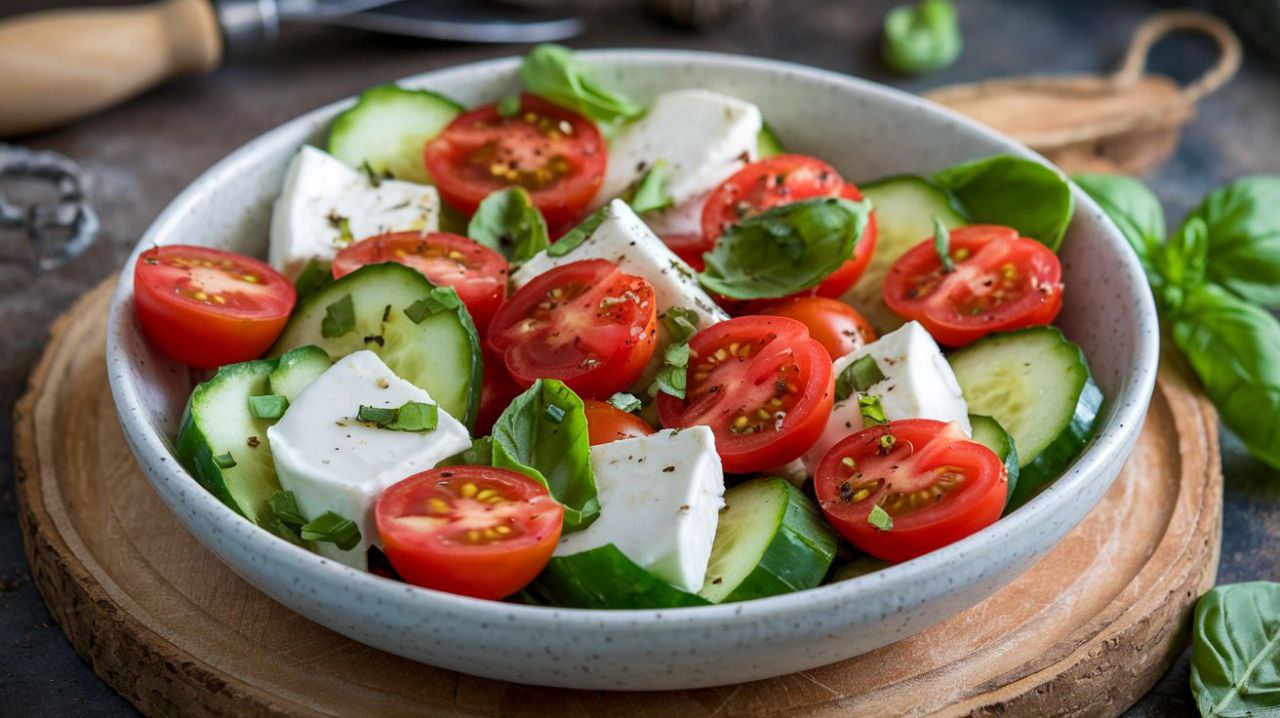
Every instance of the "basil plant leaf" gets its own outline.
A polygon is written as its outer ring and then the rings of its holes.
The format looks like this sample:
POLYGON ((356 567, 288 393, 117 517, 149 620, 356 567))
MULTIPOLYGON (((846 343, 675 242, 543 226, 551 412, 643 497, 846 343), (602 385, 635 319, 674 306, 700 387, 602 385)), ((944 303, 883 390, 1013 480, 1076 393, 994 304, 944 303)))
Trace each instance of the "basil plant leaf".
POLYGON ((947 67, 959 57, 963 45, 956 8, 950 0, 922 0, 919 4, 894 7, 885 17, 882 49, 884 61, 893 70, 906 74, 929 72, 947 67))
POLYGON ((1154 262, 1165 240, 1166 230, 1163 209, 1159 201, 1147 186, 1138 179, 1119 175, 1090 173, 1074 175, 1071 179, 1086 192, 1104 211, 1117 226, 1137 255, 1153 286, 1158 286, 1159 280, 1155 273, 1154 262))
POLYGON ((552 495, 564 508, 564 533, 587 527, 599 514, 599 504, 589 454, 588 428, 582 400, 560 381, 543 379, 515 398, 495 423, 492 434, 492 465, 520 472, 546 486, 552 495), (548 407, 557 407, 550 415, 548 407))
POLYGON ((664 209, 673 205, 673 199, 666 189, 669 172, 664 160, 657 160, 629 190, 625 199, 635 213, 639 214, 664 209))
POLYGON ((1223 423, 1235 432, 1254 456, 1276 468, 1280 468, 1280 360, 1280 321, 1265 310, 1244 301, 1211 283, 1191 289, 1179 310, 1172 314, 1172 335, 1218 410, 1223 423))
POLYGON ((1153 286, 1164 310, 1175 310, 1183 303, 1185 295, 1205 281, 1208 245, 1207 228, 1203 220, 1190 216, 1155 256, 1155 268, 1161 280, 1153 286))
POLYGON ((1055 251, 1060 245, 1075 209, 1069 183, 1057 170, 1029 159, 1008 155, 998 155, 942 169, 932 179, 955 195, 975 224, 999 224, 1017 229, 1022 235, 1039 241, 1055 251))
POLYGON ((1230 717, 1275 715, 1280 712, 1280 583, 1252 582, 1215 587, 1198 600, 1194 613, 1191 664, 1191 690, 1202 715, 1230 717))
POLYGON ((1249 301, 1271 307, 1280 307, 1280 176, 1257 176, 1238 180, 1209 193, 1189 215, 1187 221, 1203 221, 1207 230, 1208 244, 1207 277, 1249 301))
POLYGON ((775 207, 732 226, 720 237, 712 250, 704 254, 706 269, 698 278, 702 285, 713 292, 737 299, 750 299, 783 297, 815 286, 849 259, 856 245, 864 236, 871 207, 868 201, 857 202, 836 198, 821 198, 801 201, 775 207))
POLYGON ((624 95, 607 88, 596 81, 589 68, 579 61, 569 48, 555 44, 543 44, 537 46, 524 58, 519 73, 522 82, 529 91, 550 101, 577 111, 597 121, 608 122, 618 119, 633 119, 643 114, 644 108, 624 95))
POLYGON ((473 240, 502 254, 509 262, 518 263, 526 261, 549 245, 547 225, 539 210, 534 206, 527 191, 517 185, 492 192, 479 205, 468 226, 467 235, 473 240))

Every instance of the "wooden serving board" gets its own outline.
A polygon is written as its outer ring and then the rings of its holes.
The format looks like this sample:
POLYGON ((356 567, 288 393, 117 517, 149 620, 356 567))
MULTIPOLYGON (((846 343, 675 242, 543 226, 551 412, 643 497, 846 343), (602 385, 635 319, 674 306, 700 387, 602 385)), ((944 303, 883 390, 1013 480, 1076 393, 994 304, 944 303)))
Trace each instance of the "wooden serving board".
POLYGON ((111 403, 103 356, 105 315, 111 287, 106 283, 87 295, 54 325, 52 339, 16 412, 19 518, 35 580, 58 623, 93 670, 146 714, 154 716, 401 715, 721 716, 726 715, 1118 715, 1153 685, 1186 643, 1192 601, 1212 584, 1217 564, 1221 526, 1221 476, 1214 411, 1175 367, 1165 366, 1133 457, 1099 506, 1047 557, 991 599, 913 638, 835 665, 746 685, 663 693, 580 692, 505 684, 422 665, 360 645, 292 613, 249 586, 198 545, 154 494, 126 447, 111 403))

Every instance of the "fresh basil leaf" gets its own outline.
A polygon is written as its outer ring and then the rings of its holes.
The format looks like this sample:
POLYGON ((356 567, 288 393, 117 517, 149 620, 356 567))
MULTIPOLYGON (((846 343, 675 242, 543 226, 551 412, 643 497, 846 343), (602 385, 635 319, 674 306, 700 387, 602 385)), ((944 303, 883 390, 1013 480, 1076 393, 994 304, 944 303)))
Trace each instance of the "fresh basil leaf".
POLYGON ((1214 587, 1198 600, 1194 611, 1191 663, 1191 690, 1202 715, 1230 717, 1275 715, 1280 712, 1280 583, 1252 582, 1214 587))
POLYGON ((937 255, 942 266, 944 273, 950 273, 955 271, 955 265, 950 253, 950 234, 945 224, 935 216, 933 217, 934 239, 934 248, 937 255))
POLYGON ((333 281, 330 263, 315 259, 311 259, 306 264, 294 282, 296 298, 295 306, 316 291, 333 281))
POLYGON ((907 5, 894 7, 885 17, 883 38, 883 57, 887 65, 895 71, 908 74, 928 72, 944 68, 955 62, 961 51, 963 44, 956 10, 951 0, 923 0, 916 6, 907 5))
POLYGON ((1165 310, 1175 310, 1182 302, 1187 292, 1202 284, 1205 278, 1208 247, 1207 227, 1203 220, 1190 216, 1155 256, 1155 266, 1160 279, 1159 285, 1152 285, 1165 310))
POLYGON ((589 454, 588 430, 582 400, 560 381, 543 379, 515 398, 494 424, 492 436, 492 466, 518 471, 546 486, 553 497, 564 506, 564 532, 571 532, 587 527, 600 512, 589 454), (548 419, 548 406, 565 412, 558 422, 548 419))
POLYGON ((426 318, 445 311, 455 311, 463 305, 453 287, 438 286, 432 288, 426 295, 412 304, 404 310, 405 315, 416 324, 420 324, 426 318))
POLYGON ((882 531, 890 531, 893 527, 893 521, 892 516, 879 505, 877 504, 872 507, 867 520, 870 525, 882 531))
POLYGON ((357 420, 363 422, 367 422, 382 425, 388 424, 396 420, 399 411, 393 407, 377 407, 366 405, 360 405, 358 409, 357 420))
POLYGON ((609 215, 609 206, 606 204, 585 217, 581 222, 558 240, 549 246, 546 251, 549 256, 558 258, 566 255, 579 246, 596 231, 609 215))
POLYGON ((657 160, 629 191, 625 200, 637 214, 664 209, 673 205, 673 199, 666 189, 666 185, 669 174, 665 161, 657 160))
POLYGON ((882 403, 879 397, 872 395, 863 395, 858 398, 860 412, 864 420, 872 424, 882 424, 887 422, 887 420, 882 403))
POLYGON ((667 332, 669 342, 680 343, 687 342, 699 329, 700 319, 696 312, 685 307, 673 306, 659 317, 667 332))
POLYGON ((875 384, 884 380, 885 376, 873 356, 867 354, 855 360, 843 369, 836 379, 835 386, 835 401, 844 401, 857 392, 865 391, 875 384))
POLYGON ((533 204, 527 191, 517 185, 492 192, 482 201, 470 221, 467 232, 469 238, 500 253, 512 263, 522 263, 549 246, 547 225, 541 213, 533 204))
POLYGON ((1225 290, 1209 283, 1190 290, 1180 307, 1172 316, 1172 335, 1218 410, 1223 423, 1236 433, 1253 455, 1274 467, 1280 468, 1280 360, 1280 321, 1265 310, 1244 301, 1225 290))
POLYGON ((642 115, 645 109, 622 94, 608 89, 597 82, 588 68, 576 59, 571 49, 557 44, 543 44, 535 47, 523 60, 519 73, 522 82, 529 91, 550 101, 577 111, 597 121, 608 122, 619 118, 632 119, 642 115))
MULTIPOLYGON (((1146 185, 1137 179, 1120 175, 1087 173, 1072 176, 1072 180, 1094 199, 1117 226, 1137 255, 1150 279, 1156 277, 1154 265, 1157 256, 1165 240, 1166 232, 1163 209, 1159 201, 1146 185)), ((1152 282, 1155 287, 1158 280, 1152 282)))
POLYGON ((1187 221, 1198 219, 1205 223, 1208 239, 1207 274, 1209 278, 1247 300, 1270 307, 1280 306, 1280 176, 1256 176, 1235 181, 1208 194, 1190 214, 1187 221))
POLYGON ((1070 185, 1057 170, 1034 161, 1009 155, 997 155, 942 169, 932 178, 956 197, 976 224, 999 224, 1017 229, 1022 235, 1036 239, 1056 251, 1070 223, 1074 208, 1070 185))
POLYGON ((293 492, 284 490, 273 493, 268 501, 269 509, 279 522, 296 534, 301 527, 308 522, 302 515, 293 492))
POLYGON ((326 338, 335 338, 353 331, 355 323, 354 305, 351 294, 347 294, 326 307, 325 316, 321 323, 321 335, 326 338))
POLYGON ((280 418, 285 412, 288 406, 288 399, 281 395, 249 396, 248 403, 250 413, 254 418, 271 420, 280 418))
POLYGON ((628 413, 633 413, 642 408, 642 403, 638 398, 633 395, 628 393, 619 392, 614 394, 608 399, 608 403, 621 411, 628 413))
POLYGON ((473 440, 471 447, 458 454, 448 458, 441 462, 436 466, 455 466, 459 465, 480 466, 492 466, 492 450, 493 440, 488 436, 473 440))
POLYGON ((437 405, 414 401, 408 401, 398 409, 396 418, 383 427, 390 430, 410 432, 426 432, 435 430, 438 425, 439 410, 437 405))
POLYGON ((352 521, 332 511, 328 511, 300 527, 300 537, 304 540, 309 541, 334 543, 341 550, 350 550, 359 544, 361 540, 361 533, 357 525, 352 521))
POLYGON ((711 291, 736 299, 750 299, 783 297, 815 286, 849 259, 857 243, 864 236, 871 207, 868 201, 855 202, 837 198, 821 198, 800 201, 775 207, 732 226, 719 238, 712 250, 704 254, 707 269, 697 277, 700 283, 711 291))

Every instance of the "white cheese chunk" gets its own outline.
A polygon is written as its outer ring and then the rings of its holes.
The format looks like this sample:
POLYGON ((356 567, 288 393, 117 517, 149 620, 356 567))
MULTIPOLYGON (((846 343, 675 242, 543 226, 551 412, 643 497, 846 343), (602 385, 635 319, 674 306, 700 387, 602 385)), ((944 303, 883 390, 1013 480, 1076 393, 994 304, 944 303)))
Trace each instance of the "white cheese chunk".
POLYGON ((440 407, 436 429, 425 432, 393 431, 356 420, 360 405, 399 408, 409 401, 436 404, 426 391, 396 376, 374 352, 363 350, 345 356, 305 388, 267 433, 281 487, 293 492, 302 515, 310 521, 330 510, 357 523, 361 534, 360 544, 345 552, 329 541, 316 543, 319 554, 361 570, 367 569, 367 548, 379 544, 373 507, 383 491, 396 482, 425 470, 471 446, 467 428, 440 407))
MULTIPOLYGON (((870 386, 863 394, 879 399, 887 421, 920 418, 959 422, 967 436, 972 434, 967 407, 960 387, 951 368, 935 341, 918 322, 912 321, 859 349, 836 360, 832 366, 837 377, 848 367, 863 356, 872 356, 885 379, 870 386)), ((856 393, 844 401, 837 403, 821 438, 803 457, 807 468, 812 474, 823 455, 836 443, 864 427, 856 393)))
POLYGON ((679 204, 660 210, 643 213, 642 218, 646 225, 659 237, 669 237, 675 235, 690 235, 701 236, 702 232, 701 218, 703 209, 710 192, 706 192, 697 195, 679 204))
POLYGON ((592 447, 591 458, 600 504, 600 515, 588 528, 562 537, 554 555, 570 555, 611 544, 640 566, 682 590, 696 593, 704 582, 724 493, 723 473, 710 427, 697 426, 679 431, 667 430, 643 437, 617 441, 592 447))
POLYGON ((711 190, 756 157, 757 140, 762 124, 760 111, 754 104, 716 92, 699 89, 684 89, 663 93, 655 99, 645 116, 623 128, 611 141, 605 179, 596 200, 600 203, 622 194, 658 161, 664 162, 668 173, 665 189, 676 205, 711 190))
POLYGON ((374 186, 366 174, 313 147, 304 146, 289 164, 281 194, 274 205, 270 230, 269 261, 274 267, 293 279, 311 259, 330 261, 340 249, 349 243, 388 232, 403 231, 431 232, 438 230, 440 203, 435 187, 393 180, 381 180, 374 186), (344 238, 342 227, 344 220, 350 236, 344 238))

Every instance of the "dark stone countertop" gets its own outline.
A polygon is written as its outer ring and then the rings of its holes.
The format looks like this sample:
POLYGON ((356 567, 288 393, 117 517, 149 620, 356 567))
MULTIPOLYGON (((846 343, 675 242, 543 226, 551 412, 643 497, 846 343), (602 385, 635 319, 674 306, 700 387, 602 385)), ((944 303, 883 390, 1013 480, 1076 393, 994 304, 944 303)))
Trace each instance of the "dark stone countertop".
MULTIPOLYGON (((12 487, 12 408, 48 335, 48 324, 82 292, 117 269, 149 222, 184 185, 239 144, 291 117, 374 84, 434 68, 525 51, 525 46, 484 46, 429 42, 304 26, 287 31, 273 53, 233 60, 213 76, 181 79, 125 105, 61 131, 27 138, 27 146, 59 150, 82 163, 91 177, 93 198, 103 223, 102 237, 85 255, 56 271, 36 275, 27 262, 20 236, 0 232, 0 322, 12 331, 0 353, 0 656, 0 714, 22 705, 27 716, 127 716, 135 711, 81 662, 48 614, 29 575, 20 544, 12 487)), ((1177 4, 1144 0, 964 0, 960 2, 966 47, 958 63, 946 71, 908 82, 886 74, 878 62, 876 40, 885 10, 899 0, 777 0, 723 28, 701 36, 645 18, 634 3, 583 3, 591 29, 569 44, 578 47, 680 47, 767 56, 841 71, 919 91, 943 84, 1016 74, 1107 71, 1117 62, 1135 25, 1149 13, 1177 4)), ((1176 222, 1209 188, 1247 174, 1280 173, 1280 65, 1251 50, 1236 81, 1209 99, 1187 129, 1174 159, 1148 178, 1176 222)), ((1233 437, 1223 436, 1226 495, 1220 582, 1280 578, 1280 473, 1249 458, 1233 437)), ((1138 717, 1192 714, 1186 657, 1130 713, 1138 717)), ((1153 66, 1182 79, 1191 78, 1211 60, 1207 45, 1179 38, 1158 47, 1153 66)), ((45 6, 82 3, 6 0, 0 3, 0 17, 45 6)))

